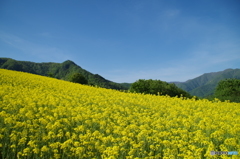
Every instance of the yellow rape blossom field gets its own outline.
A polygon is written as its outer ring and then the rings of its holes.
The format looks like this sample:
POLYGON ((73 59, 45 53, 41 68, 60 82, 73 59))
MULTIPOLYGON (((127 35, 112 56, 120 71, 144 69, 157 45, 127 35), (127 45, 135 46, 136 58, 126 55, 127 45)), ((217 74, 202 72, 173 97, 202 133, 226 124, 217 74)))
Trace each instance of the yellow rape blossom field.
POLYGON ((240 103, 221 102, 216 99, 215 101, 175 98, 167 96, 161 96, 126 93, 113 90, 82 85, 56 79, 20 72, 0 69, 0 158, 18 158, 35 159, 39 158, 54 159, 85 159, 90 158, 99 159, 103 158, 116 159, 138 159, 142 158, 147 159, 155 159, 159 158, 168 159, 176 159, 187 158, 191 159, 212 158, 240 158, 240 103), (210 155, 210 151, 237 151, 239 155, 210 155))

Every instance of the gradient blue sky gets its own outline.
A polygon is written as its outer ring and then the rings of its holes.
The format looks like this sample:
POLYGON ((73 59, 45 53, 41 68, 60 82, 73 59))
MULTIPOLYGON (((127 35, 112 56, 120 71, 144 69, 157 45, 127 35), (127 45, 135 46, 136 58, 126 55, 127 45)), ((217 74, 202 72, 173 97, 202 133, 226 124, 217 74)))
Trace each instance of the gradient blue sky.
POLYGON ((220 71, 230 68, 240 68, 240 0, 118 0, 25 0, 0 0, 0 57, 9 57, 17 60, 39 62, 62 62, 66 60, 72 60, 78 65, 94 74, 99 74, 109 80, 116 82, 133 82, 139 79, 158 79, 164 81, 185 81, 196 77, 204 73, 220 71))

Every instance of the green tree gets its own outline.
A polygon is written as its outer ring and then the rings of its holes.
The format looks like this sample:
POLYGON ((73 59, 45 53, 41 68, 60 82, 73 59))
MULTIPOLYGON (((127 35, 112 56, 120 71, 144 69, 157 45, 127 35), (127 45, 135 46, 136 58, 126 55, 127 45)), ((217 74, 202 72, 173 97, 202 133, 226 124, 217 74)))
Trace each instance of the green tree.
POLYGON ((240 102, 240 80, 238 79, 225 79, 227 80, 223 80, 219 82, 215 90, 214 96, 219 99, 223 101, 226 100, 230 100, 232 102, 240 102))
POLYGON ((54 74, 50 72, 48 73, 48 77, 54 77, 54 74))
POLYGON ((141 93, 148 94, 153 94, 157 95, 159 94, 164 95, 168 95, 172 97, 178 96, 182 96, 190 98, 191 97, 193 97, 190 94, 179 88, 174 84, 169 84, 169 83, 158 80, 154 80, 150 79, 149 80, 139 79, 138 81, 134 82, 131 86, 129 90, 131 92, 141 93))
POLYGON ((76 83, 84 84, 88 84, 88 82, 84 76, 79 73, 74 73, 70 78, 69 82, 70 81, 76 83))

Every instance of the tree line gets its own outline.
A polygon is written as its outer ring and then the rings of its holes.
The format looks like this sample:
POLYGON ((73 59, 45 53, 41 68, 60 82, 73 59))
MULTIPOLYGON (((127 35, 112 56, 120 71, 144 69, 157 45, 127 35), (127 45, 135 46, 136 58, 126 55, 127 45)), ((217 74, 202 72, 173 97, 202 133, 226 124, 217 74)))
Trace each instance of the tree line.
MULTIPOLYGON (((139 80, 131 84, 131 86, 128 91, 129 92, 142 93, 146 94, 163 95, 168 95, 172 97, 179 96, 183 96, 188 98, 193 97, 190 94, 183 90, 179 88, 174 84, 169 84, 169 83, 158 80, 154 80, 150 79, 149 80, 139 79, 139 80)), ((88 82, 84 76, 79 73, 74 73, 76 74, 71 75, 69 79, 69 81, 76 83, 84 84, 88 84, 91 85, 91 83, 88 83, 88 82)))
POLYGON ((215 90, 215 92, 213 96, 215 98, 221 99, 219 100, 223 101, 228 100, 232 102, 240 102, 240 80, 238 79, 226 79, 221 81, 220 81, 217 86, 215 90))
MULTIPOLYGON (((159 80, 154 80, 150 79, 148 80, 142 79, 140 79, 135 82, 131 84, 131 86, 128 91, 129 92, 158 95, 167 95, 171 97, 177 97, 175 96, 181 97, 192 98, 193 96, 187 92, 179 88, 173 83, 169 83, 159 80)), ((215 92, 211 97, 211 99, 217 98, 222 101, 229 100, 232 102, 240 102, 240 80, 238 79, 227 79, 219 82, 215 90, 215 92)), ((84 76, 79 73, 74 73, 76 74, 71 75, 69 79, 69 81, 82 84, 87 84, 91 85, 84 77, 84 76)))

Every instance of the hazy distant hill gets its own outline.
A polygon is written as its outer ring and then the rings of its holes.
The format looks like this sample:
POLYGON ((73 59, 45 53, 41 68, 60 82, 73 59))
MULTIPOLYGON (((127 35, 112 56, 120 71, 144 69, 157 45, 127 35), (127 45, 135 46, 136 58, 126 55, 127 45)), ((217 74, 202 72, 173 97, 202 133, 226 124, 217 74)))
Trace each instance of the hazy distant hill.
POLYGON ((97 85, 104 88, 108 88, 122 90, 128 89, 129 88, 125 84, 121 84, 110 81, 97 74, 93 74, 83 69, 72 61, 68 60, 62 63, 55 63, 51 62, 47 63, 37 63, 25 61, 19 61, 9 58, 0 58, 0 68, 25 72, 41 75, 46 76, 52 75, 55 78, 66 80, 67 80, 70 74, 75 73, 80 73, 87 79, 90 84, 97 85))
POLYGON ((174 83, 180 88, 188 92, 192 95, 194 95, 200 97, 206 97, 213 94, 216 87, 219 81, 225 79, 231 78, 240 79, 240 69, 226 69, 226 70, 218 72, 206 73, 200 76, 193 79, 189 80, 185 82, 172 82, 174 83))

